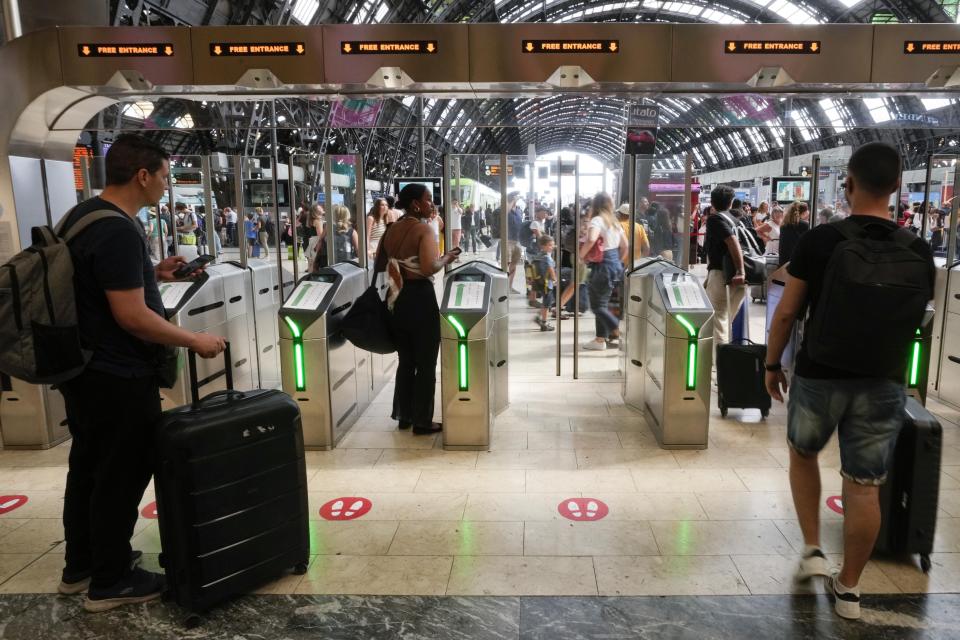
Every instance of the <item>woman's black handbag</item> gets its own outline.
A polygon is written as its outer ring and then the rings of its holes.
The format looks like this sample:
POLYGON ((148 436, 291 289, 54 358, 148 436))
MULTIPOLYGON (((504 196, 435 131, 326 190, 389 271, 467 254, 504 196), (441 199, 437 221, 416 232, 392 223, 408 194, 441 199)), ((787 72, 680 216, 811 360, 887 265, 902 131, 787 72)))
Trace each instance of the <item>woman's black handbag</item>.
POLYGON ((396 344, 391 328, 392 314, 383 298, 377 285, 378 275, 386 271, 388 259, 384 242, 392 224, 389 224, 380 243, 373 270, 373 283, 354 303, 341 322, 341 332, 344 337, 357 347, 374 353, 385 354, 397 352, 396 344))
POLYGON ((391 329, 391 315, 386 303, 381 297, 375 282, 356 300, 343 319, 341 325, 341 329, 343 336, 356 346, 361 349, 380 354, 392 353, 396 351, 396 344, 391 329))

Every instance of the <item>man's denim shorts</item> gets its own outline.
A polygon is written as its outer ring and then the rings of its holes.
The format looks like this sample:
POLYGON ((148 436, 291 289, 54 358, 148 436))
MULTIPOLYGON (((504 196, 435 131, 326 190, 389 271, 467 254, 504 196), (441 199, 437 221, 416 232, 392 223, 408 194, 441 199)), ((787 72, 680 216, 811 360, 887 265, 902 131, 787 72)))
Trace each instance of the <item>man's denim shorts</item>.
POLYGON ((905 392, 903 385, 892 381, 873 379, 827 380, 804 378, 795 375, 791 381, 788 405, 788 440, 791 447, 802 455, 813 455, 822 450, 838 428, 841 459, 841 475, 858 484, 881 485, 885 480, 896 439, 904 420, 905 392))

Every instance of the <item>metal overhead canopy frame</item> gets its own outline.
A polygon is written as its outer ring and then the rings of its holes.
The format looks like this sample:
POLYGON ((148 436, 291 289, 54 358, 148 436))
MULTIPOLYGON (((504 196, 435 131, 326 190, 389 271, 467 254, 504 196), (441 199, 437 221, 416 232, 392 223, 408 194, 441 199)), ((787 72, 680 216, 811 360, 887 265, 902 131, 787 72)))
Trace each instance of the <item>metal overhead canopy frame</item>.
POLYGON ((60 28, 31 33, 0 48, 7 104, 0 117, 0 263, 28 241, 30 227, 62 214, 64 202, 36 204, 36 185, 49 194, 73 194, 72 161, 78 133, 94 115, 117 102, 168 96, 195 99, 263 100, 275 97, 309 95, 333 98, 411 94, 448 98, 581 95, 629 98, 675 93, 765 93, 779 95, 911 92, 942 96, 960 62, 960 52, 951 45, 937 52, 909 52, 907 44, 934 40, 944 43, 960 42, 960 25, 794 25, 602 24, 565 25, 487 25, 437 24, 417 25, 415 41, 404 25, 334 25, 303 27, 211 28, 170 27, 60 28), (750 83, 764 67, 781 69, 792 82, 751 87, 750 83), (393 78, 381 82, 384 69, 394 70, 393 78), (731 53, 731 40, 741 49, 731 53))

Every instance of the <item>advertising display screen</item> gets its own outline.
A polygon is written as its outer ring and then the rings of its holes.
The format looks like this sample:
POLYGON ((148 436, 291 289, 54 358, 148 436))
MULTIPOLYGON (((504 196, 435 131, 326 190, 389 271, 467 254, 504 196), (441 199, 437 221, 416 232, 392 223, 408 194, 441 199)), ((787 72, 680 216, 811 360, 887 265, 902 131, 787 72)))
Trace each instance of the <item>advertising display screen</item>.
POLYGON ((396 194, 399 194, 404 187, 409 184, 422 184, 432 191, 433 201, 438 208, 443 206, 442 199, 442 179, 438 177, 409 177, 407 178, 396 178, 394 184, 396 194))
POLYGON ((773 178, 772 185, 772 189, 776 202, 780 204, 788 204, 798 200, 809 203, 811 198, 812 184, 812 178, 794 177, 783 177, 781 178, 773 178))

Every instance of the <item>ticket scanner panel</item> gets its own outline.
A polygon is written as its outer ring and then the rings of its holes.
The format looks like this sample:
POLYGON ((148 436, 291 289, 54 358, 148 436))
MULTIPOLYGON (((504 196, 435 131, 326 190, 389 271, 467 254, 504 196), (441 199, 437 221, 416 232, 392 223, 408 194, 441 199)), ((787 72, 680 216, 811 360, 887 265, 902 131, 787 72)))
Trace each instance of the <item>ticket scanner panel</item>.
POLYGON ((654 288, 649 299, 645 336, 646 359, 642 409, 661 447, 668 449, 702 449, 707 448, 713 341, 713 309, 699 280, 691 274, 666 271, 653 277, 654 288))
POLYGON ((358 392, 357 364, 367 356, 365 351, 358 359, 358 349, 340 335, 340 325, 346 313, 365 288, 364 270, 352 263, 341 263, 308 275, 300 282, 280 309, 279 334, 282 388, 296 400, 301 409, 305 448, 314 449, 332 449, 361 414, 358 392))
POLYGON ((450 450, 484 450, 489 448, 494 417, 508 404, 507 379, 508 374, 506 345, 507 319, 504 301, 499 300, 500 294, 505 295, 506 276, 499 268, 479 263, 469 263, 447 274, 441 308, 441 376, 444 448, 450 450))

